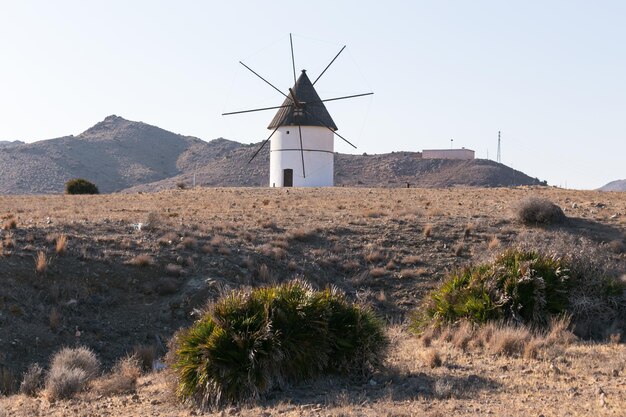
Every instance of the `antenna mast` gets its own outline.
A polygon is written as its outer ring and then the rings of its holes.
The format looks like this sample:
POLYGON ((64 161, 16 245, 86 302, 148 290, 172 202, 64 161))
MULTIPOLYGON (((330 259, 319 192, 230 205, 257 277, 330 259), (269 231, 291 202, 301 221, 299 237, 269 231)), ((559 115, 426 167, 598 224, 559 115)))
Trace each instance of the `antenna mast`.
POLYGON ((497 162, 500 163, 501 163, 501 133, 502 132, 498 131, 498 139, 497 156, 497 162))

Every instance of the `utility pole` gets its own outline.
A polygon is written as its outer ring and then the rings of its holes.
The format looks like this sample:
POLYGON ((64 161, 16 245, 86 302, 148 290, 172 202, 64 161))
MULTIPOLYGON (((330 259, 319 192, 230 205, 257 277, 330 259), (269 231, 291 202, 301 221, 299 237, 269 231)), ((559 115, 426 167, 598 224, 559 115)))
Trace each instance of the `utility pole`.
POLYGON ((498 139, 497 156, 497 162, 500 163, 501 163, 501 133, 502 132, 498 131, 498 139))
POLYGON ((453 139, 450 139, 451 143, 451 149, 453 149, 453 139))

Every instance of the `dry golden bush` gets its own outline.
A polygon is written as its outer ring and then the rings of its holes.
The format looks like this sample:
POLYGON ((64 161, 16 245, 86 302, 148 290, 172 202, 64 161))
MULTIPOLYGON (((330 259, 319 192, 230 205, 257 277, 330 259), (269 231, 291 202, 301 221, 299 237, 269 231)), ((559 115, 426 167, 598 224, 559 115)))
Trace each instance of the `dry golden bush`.
POLYGON ((367 218, 377 218, 385 216, 386 214, 385 212, 381 210, 371 209, 370 210, 366 210, 363 214, 364 217, 367 218))
POLYGON ((391 271, 396 269, 397 268, 397 264, 392 260, 390 260, 385 266, 386 269, 391 271))
POLYGON ((403 257, 401 261, 401 263, 405 264, 406 265, 414 265, 418 264, 421 260, 421 257, 417 255, 408 255, 404 257, 403 257))
POLYGON ((271 274, 269 269, 267 265, 263 263, 259 266, 258 273, 259 280, 262 282, 270 282, 271 278, 271 274))
POLYGON ((42 387, 43 385, 44 370, 39 364, 35 363, 29 366, 27 370, 23 375, 19 391, 22 394, 30 396, 35 396, 42 387))
POLYGON ((500 241, 496 235, 492 236, 492 237, 488 243, 488 248, 489 250, 493 250, 499 248, 500 246, 500 241))
POLYGON ((109 374, 94 381, 94 387, 96 392, 101 395, 108 396, 130 393, 135 391, 138 378, 141 376, 141 370, 139 360, 133 356, 120 359, 114 366, 109 374))
POLYGON ((399 271, 399 276, 400 278, 411 279, 417 278, 421 275, 425 274, 426 270, 423 268, 404 268, 399 271))
POLYGON ((63 348, 53 356, 45 381, 45 393, 47 398, 52 401, 59 399, 69 398, 78 392, 84 390, 89 382, 93 379, 98 376, 100 364, 94 353, 90 350, 83 347, 77 348, 63 348))
POLYGON ((186 249, 193 249, 197 247, 197 239, 193 237, 189 236, 185 237, 181 240, 181 246, 186 249))
POLYGON ((232 251, 231 250, 228 246, 222 245, 224 246, 219 246, 217 251, 218 251, 219 254, 225 256, 231 255, 232 251))
POLYGON ((433 227, 432 224, 427 224, 424 226, 423 233, 424 237, 429 238, 432 234, 433 227))
POLYGON ((17 227, 17 223, 15 219, 10 219, 6 221, 5 221, 3 226, 4 230, 9 230, 14 229, 17 227))
POLYGON ((549 332, 544 336, 548 345, 558 345, 567 346, 577 341, 578 339, 570 329, 571 323, 571 317, 565 316, 561 316, 563 317, 553 318, 550 322, 549 332))
POLYGON ((15 241, 12 233, 9 233, 5 236, 3 244, 4 248, 10 249, 15 247, 15 241))
POLYGON ((462 255, 463 252, 465 248, 465 245, 461 242, 459 242, 453 246, 453 252, 457 257, 462 255))
POLYGON ((365 255, 365 261, 369 263, 375 263, 383 261, 386 257, 384 253, 382 251, 375 249, 373 249, 365 255))
POLYGON ((144 267, 154 265, 154 260, 150 255, 144 254, 140 254, 131 259, 128 263, 135 266, 144 267))
POLYGON ((259 224, 262 228, 267 229, 276 229, 278 228, 276 222, 270 219, 265 219, 263 220, 259 220, 259 224))
POLYGON ((209 244, 215 247, 223 246, 224 245, 226 241, 224 237, 217 235, 215 236, 213 236, 209 242, 209 244))
POLYGON ((68 235, 62 234, 56 238, 55 245, 55 250, 58 255, 62 255, 65 254, 67 247, 67 236, 68 235))
POLYGON ((48 261, 46 253, 42 251, 39 251, 35 259, 35 269, 37 274, 45 274, 47 270, 48 266, 48 261))
POLYGON ((526 327, 502 326, 497 326, 494 330, 488 345, 490 353, 505 356, 520 356, 524 353, 527 343, 533 338, 531 333, 526 327))
POLYGON ((442 358, 438 350, 434 348, 430 348, 423 351, 422 356, 422 360, 425 366, 432 368, 434 368, 442 366, 443 362, 442 358))
POLYGON ((371 268, 369 271, 370 276, 375 277, 381 277, 387 274, 387 270, 385 268, 379 267, 373 267, 375 268, 371 268))
POLYGON ((470 343, 476 335, 472 323, 464 321, 458 325, 457 325, 452 337, 452 343, 454 347, 463 351, 467 350, 470 343))
POLYGON ((288 239, 292 240, 303 241, 307 241, 316 237, 317 235, 317 230, 314 228, 296 228, 298 229, 291 230, 288 235, 288 239))

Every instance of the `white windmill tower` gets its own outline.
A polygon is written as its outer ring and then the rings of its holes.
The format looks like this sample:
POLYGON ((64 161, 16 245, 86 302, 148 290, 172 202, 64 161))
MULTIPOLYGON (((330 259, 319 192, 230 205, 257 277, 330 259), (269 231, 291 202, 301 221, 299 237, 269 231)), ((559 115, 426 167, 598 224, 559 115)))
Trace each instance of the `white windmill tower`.
POLYGON ((275 109, 279 109, 268 127, 272 132, 250 159, 250 163, 271 139, 270 152, 270 173, 269 186, 274 187, 321 187, 334 185, 334 135, 338 136, 352 147, 357 148, 337 132, 337 127, 325 106, 324 102, 364 96, 374 94, 367 93, 321 100, 315 89, 314 85, 346 47, 343 47, 312 83, 303 69, 300 77, 296 80, 295 62, 293 52, 293 42, 290 34, 291 52, 294 81, 294 86, 288 90, 288 94, 284 93, 242 62, 241 64, 285 97, 284 103, 280 106, 222 113, 228 115, 275 109))

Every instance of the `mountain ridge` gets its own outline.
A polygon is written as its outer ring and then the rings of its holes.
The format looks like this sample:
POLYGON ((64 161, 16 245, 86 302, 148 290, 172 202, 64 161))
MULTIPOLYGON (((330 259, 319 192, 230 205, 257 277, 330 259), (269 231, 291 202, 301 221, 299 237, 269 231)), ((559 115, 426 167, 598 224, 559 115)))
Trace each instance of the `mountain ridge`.
MULTIPOLYGON (((0 194, 27 194, 62 193, 66 181, 72 178, 84 178, 97 184, 101 192, 150 192, 185 185, 192 185, 195 173, 197 186, 268 186, 269 170, 269 146, 265 146, 252 162, 248 163, 261 142, 248 145, 222 138, 206 141, 196 137, 177 134, 146 123, 127 120, 112 114, 79 134, 11 146, 0 146, 0 194)), ((542 182, 521 172, 489 160, 423 160, 419 152, 402 151, 375 155, 335 154, 335 185, 342 186, 399 187, 408 185, 422 187, 535 185, 542 182)))
POLYGON ((622 180, 618 180, 612 181, 599 188, 598 190, 602 191, 625 192, 626 190, 626 179, 620 179, 622 180))

